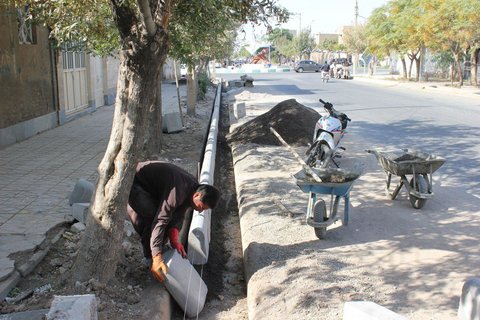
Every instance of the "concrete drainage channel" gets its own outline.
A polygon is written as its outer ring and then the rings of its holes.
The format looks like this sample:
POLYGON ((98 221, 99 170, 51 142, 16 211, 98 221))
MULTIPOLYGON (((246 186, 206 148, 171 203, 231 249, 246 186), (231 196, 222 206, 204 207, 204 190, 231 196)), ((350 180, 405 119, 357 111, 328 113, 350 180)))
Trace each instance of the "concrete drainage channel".
MULTIPOLYGON (((207 318, 230 309, 237 305, 238 310, 238 301, 246 298, 246 288, 244 276, 243 255, 241 244, 240 228, 233 170, 233 162, 230 149, 225 138, 230 126, 228 102, 221 104, 221 88, 218 87, 209 129, 202 167, 199 182, 213 184, 222 191, 222 200, 211 214, 205 215, 194 212, 190 226, 188 237, 188 257, 204 281, 208 290, 206 296, 194 299, 198 306, 193 312, 199 312, 198 319, 207 318)), ((172 311, 172 319, 184 319, 185 315, 192 316, 192 310, 185 310, 181 305, 184 301, 179 302, 176 298, 177 302, 172 311)), ((239 311, 233 311, 237 314, 247 314, 245 300, 239 311)), ((200 297, 204 292, 194 292, 200 297)))

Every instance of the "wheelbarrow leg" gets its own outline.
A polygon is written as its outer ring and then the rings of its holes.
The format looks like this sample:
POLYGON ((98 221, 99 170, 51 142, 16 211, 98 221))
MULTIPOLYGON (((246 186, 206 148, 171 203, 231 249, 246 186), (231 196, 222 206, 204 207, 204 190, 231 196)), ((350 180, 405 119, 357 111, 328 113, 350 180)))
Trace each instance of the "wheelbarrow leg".
POLYGON ((345 196, 344 197, 344 203, 345 207, 344 210, 344 214, 343 225, 346 226, 348 225, 349 219, 349 193, 345 196))
POLYGON ((393 192, 394 193, 390 193, 390 187, 392 174, 390 173, 386 173, 386 187, 385 191, 387 196, 392 200, 393 200, 396 198, 404 183, 402 178, 399 184, 398 184, 393 192))

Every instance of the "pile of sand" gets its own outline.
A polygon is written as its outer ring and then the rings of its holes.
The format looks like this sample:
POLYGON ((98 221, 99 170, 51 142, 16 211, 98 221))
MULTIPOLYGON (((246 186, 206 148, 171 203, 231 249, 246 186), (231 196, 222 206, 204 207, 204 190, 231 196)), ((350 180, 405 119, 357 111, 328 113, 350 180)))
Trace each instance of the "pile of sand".
POLYGON ((277 138, 270 132, 269 127, 273 127, 289 145, 296 146, 306 146, 312 139, 315 125, 321 115, 318 112, 299 103, 294 99, 289 99, 279 103, 269 111, 253 119, 238 127, 226 137, 229 143, 253 143, 267 145, 281 145, 277 138))

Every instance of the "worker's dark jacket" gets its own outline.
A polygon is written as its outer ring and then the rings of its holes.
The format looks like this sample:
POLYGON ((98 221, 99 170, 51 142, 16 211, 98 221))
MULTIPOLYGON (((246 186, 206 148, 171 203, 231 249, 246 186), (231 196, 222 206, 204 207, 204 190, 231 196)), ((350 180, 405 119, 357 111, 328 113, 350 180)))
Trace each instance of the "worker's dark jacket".
MULTIPOLYGON (((166 234, 167 228, 176 227, 180 230, 187 210, 193 207, 192 197, 198 185, 197 179, 186 171, 170 163, 153 161, 143 162, 138 164, 136 173, 133 184, 137 187, 139 186, 149 194, 156 203, 158 208, 156 213, 151 213, 152 217, 142 217, 146 213, 137 212, 146 222, 151 220, 151 232, 150 245, 152 252, 152 257, 161 252, 166 234)), ((135 210, 135 199, 129 198, 129 203, 135 210)))

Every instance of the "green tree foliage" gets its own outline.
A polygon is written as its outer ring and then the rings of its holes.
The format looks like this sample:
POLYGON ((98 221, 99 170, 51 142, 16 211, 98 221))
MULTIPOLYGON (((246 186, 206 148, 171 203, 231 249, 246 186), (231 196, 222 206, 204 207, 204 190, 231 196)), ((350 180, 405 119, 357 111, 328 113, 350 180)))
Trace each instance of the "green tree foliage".
POLYGON ((343 39, 348 52, 358 54, 363 53, 367 47, 367 43, 366 34, 364 30, 366 28, 362 24, 348 29, 344 32, 343 39))
MULTIPOLYGON (((368 49, 377 54, 381 52, 388 54, 395 52, 402 56, 406 54, 416 63, 417 70, 420 70, 421 53, 427 48, 439 53, 449 51, 454 59, 460 84, 463 83, 461 66, 466 53, 473 52, 480 47, 480 30, 478 26, 480 22, 480 1, 476 0, 391 0, 385 5, 375 10, 368 20, 367 27, 368 49)), ((417 71, 417 81, 419 73, 417 71)))
POLYGON ((272 53, 272 57, 280 63, 282 63, 283 58, 290 58, 294 56, 296 52, 295 51, 294 38, 288 29, 274 28, 267 36, 267 40, 273 45, 275 49, 272 53))
POLYGON ((301 57, 303 57, 308 58, 315 47, 315 41, 313 37, 311 36, 311 32, 308 28, 307 30, 303 30, 299 35, 299 36, 294 38, 294 47, 297 54, 301 57))
POLYGON ((251 53, 244 47, 246 46, 242 46, 235 54, 235 57, 240 59, 247 58, 251 56, 251 53))
MULTIPOLYGON (((191 0, 40 0, 9 0, 6 5, 28 6, 36 19, 50 28, 52 37, 60 42, 79 41, 89 50, 101 54, 116 53, 120 60, 116 103, 112 131, 107 149, 98 169, 99 176, 86 229, 72 273, 71 283, 96 278, 106 283, 115 273, 119 256, 129 193, 138 161, 144 156, 142 147, 150 141, 159 139, 158 135, 149 134, 154 121, 149 121, 161 111, 160 86, 160 74, 169 49, 173 42, 172 33, 189 38, 193 34, 206 42, 226 31, 210 24, 211 14, 199 8, 205 6, 211 10, 217 4, 216 13, 223 12, 230 26, 248 21, 255 23, 267 22, 274 17, 282 21, 289 16, 283 8, 276 6, 274 0, 227 0, 221 1, 191 0)), ((192 48, 198 50, 196 41, 192 48)))

